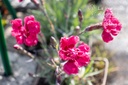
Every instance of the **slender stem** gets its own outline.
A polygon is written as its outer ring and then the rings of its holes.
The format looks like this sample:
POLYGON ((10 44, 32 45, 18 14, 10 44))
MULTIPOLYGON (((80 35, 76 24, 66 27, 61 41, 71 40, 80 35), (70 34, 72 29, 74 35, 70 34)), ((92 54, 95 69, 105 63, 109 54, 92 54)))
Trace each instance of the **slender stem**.
POLYGON ((42 10, 48 21, 51 27, 51 31, 57 40, 58 40, 58 38, 56 32, 56 31, 53 24, 48 15, 46 12, 45 7, 44 9, 44 5, 42 9, 42 10))
POLYGON ((14 19, 17 18, 15 10, 14 10, 9 1, 10 0, 2 0, 5 4, 8 10, 14 19))
POLYGON ((56 78, 56 85, 61 85, 61 81, 62 83, 61 78, 61 76, 58 65, 56 68, 55 74, 56 78))
POLYGON ((2 60, 5 73, 5 76, 10 76, 12 73, 12 71, 9 60, 6 46, 6 42, 4 36, 4 29, 3 28, 1 18, 2 20, 1 12, 0 15, 0 48, 2 60))
POLYGON ((70 3, 71 5, 70 0, 67 0, 67 6, 68 10, 67 8, 66 18, 65 27, 66 33, 69 32, 68 28, 68 24, 71 13, 71 8, 70 3))
POLYGON ((56 68, 57 66, 57 64, 55 62, 53 58, 52 57, 51 61, 56 68))
POLYGON ((15 47, 14 48, 22 52, 28 56, 33 59, 35 59, 35 58, 32 54, 21 47, 21 46, 17 44, 13 46, 15 47))
POLYGON ((82 21, 79 21, 79 26, 81 29, 82 25, 82 21))
POLYGON ((108 72, 109 63, 107 58, 102 59, 104 60, 105 66, 104 75, 102 85, 106 85, 106 83, 108 72))
POLYGON ((97 61, 104 61, 105 65, 104 72, 103 81, 101 85, 106 85, 106 83, 108 72, 109 62, 107 58, 101 59, 102 58, 98 58, 94 60, 97 61))
POLYGON ((53 34, 56 39, 58 39, 56 33, 56 29, 55 31, 54 25, 50 19, 47 13, 44 5, 46 4, 44 4, 45 0, 42 0, 41 2, 42 6, 42 8, 40 4, 34 2, 34 0, 31 0, 35 5, 36 6, 39 8, 44 15, 44 17, 45 15, 50 25, 51 29, 50 30, 53 34))

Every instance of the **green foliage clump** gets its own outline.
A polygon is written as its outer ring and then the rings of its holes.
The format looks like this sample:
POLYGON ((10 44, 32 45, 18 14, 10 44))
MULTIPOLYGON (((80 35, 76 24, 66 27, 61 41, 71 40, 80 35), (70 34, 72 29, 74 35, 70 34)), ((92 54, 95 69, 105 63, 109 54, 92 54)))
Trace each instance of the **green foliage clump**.
MULTIPOLYGON (((46 0, 44 3, 43 8, 46 13, 51 21, 52 21, 54 27, 58 38, 62 37, 63 36, 68 36, 74 34, 74 31, 77 25, 78 27, 80 24, 78 17, 78 10, 81 9, 83 14, 83 19, 82 23, 81 30, 85 29, 85 27, 93 23, 94 23, 98 22, 96 18, 97 14, 98 16, 99 10, 98 12, 98 7, 94 6, 96 5, 91 5, 87 4, 88 0, 58 0, 46 0)), ((47 41, 48 41, 51 35, 53 35, 50 30, 51 30, 51 28, 46 16, 41 12, 37 10, 33 10, 32 13, 33 14, 34 14, 37 20, 41 23, 42 31, 46 37, 47 41)), ((84 32, 83 37, 81 37, 82 40, 86 40, 88 38, 90 33, 85 33, 84 32), (86 36, 86 39, 85 38, 86 36)))

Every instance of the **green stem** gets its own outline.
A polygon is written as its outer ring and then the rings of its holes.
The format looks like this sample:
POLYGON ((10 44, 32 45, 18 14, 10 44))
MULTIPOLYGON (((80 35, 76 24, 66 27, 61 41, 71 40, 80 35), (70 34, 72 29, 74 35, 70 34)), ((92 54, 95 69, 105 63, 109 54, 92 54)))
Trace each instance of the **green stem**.
POLYGON ((15 10, 14 10, 9 1, 10 0, 3 0, 3 1, 5 4, 8 10, 14 19, 17 18, 15 10))
POLYGON ((67 28, 65 29, 67 34, 70 31, 68 30, 68 22, 69 22, 69 19, 71 15, 71 6, 70 6, 71 5, 71 1, 70 0, 67 0, 67 3, 66 4, 67 4, 67 18, 66 18, 66 24, 65 24, 65 28, 67 28), (67 3, 68 3, 68 4, 67 3))
POLYGON ((0 12, 0 49, 1 53, 0 51, 1 54, 3 65, 5 73, 5 76, 9 76, 13 73, 12 72, 9 60, 7 52, 6 43, 4 36, 4 29, 3 28, 1 18, 2 20, 1 14, 0 12))

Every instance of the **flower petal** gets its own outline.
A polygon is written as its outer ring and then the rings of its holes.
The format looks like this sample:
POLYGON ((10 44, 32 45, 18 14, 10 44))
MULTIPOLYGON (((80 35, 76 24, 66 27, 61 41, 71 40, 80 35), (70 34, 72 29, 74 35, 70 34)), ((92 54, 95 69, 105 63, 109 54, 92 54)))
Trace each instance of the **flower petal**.
POLYGON ((34 21, 35 19, 36 18, 32 15, 28 16, 27 15, 24 19, 24 21, 25 25, 28 21, 34 21))
POLYGON ((20 19, 14 19, 16 20, 11 20, 12 28, 15 30, 20 30, 20 29, 22 26, 22 20, 20 19))
POLYGON ((19 30, 12 30, 11 33, 13 37, 15 37, 22 34, 21 33, 19 30))
POLYGON ((73 74, 77 74, 78 72, 78 68, 75 64, 75 61, 68 61, 64 66, 63 70, 69 75, 73 74))
POLYGON ((110 33, 108 33, 104 31, 103 30, 102 37, 103 41, 107 43, 113 40, 113 38, 110 33))
POLYGON ((28 21, 27 24, 27 28, 30 33, 35 33, 36 34, 40 32, 40 23, 36 21, 28 21))
POLYGON ((89 64, 90 60, 90 56, 87 54, 82 57, 78 57, 76 60, 77 64, 78 67, 87 66, 89 64))
POLYGON ((62 60, 69 60, 68 57, 67 55, 66 57, 67 53, 62 50, 59 50, 59 55, 62 60))
POLYGON ((16 36, 16 40, 18 44, 22 44, 23 42, 23 36, 19 35, 20 36, 16 36))
POLYGON ((73 48, 79 41, 79 37, 77 36, 70 36, 68 42, 69 47, 68 45, 69 48, 73 48))
POLYGON ((81 51, 88 52, 90 51, 90 47, 86 44, 85 43, 81 43, 78 47, 81 51))
POLYGON ((63 37, 61 38, 60 43, 60 48, 64 50, 66 50, 70 48, 73 48, 79 40, 79 37, 77 36, 70 36, 69 38, 63 37))
POLYGON ((25 44, 28 46, 35 46, 37 44, 38 40, 36 35, 29 35, 25 40, 25 44))

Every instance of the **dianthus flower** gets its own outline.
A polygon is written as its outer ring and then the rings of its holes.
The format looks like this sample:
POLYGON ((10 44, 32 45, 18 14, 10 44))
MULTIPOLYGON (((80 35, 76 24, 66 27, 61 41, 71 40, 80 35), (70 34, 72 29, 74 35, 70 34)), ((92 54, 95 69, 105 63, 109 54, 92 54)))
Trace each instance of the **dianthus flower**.
POLYGON ((113 40, 113 36, 116 36, 120 31, 122 27, 122 26, 118 19, 114 17, 114 16, 111 10, 110 9, 106 9, 104 17, 102 24, 103 27, 102 38, 104 42, 109 42, 113 40))
POLYGON ((69 38, 63 37, 61 38, 60 42, 60 46, 59 55, 62 60, 63 60, 67 62, 64 64, 63 70, 69 75, 78 73, 79 70, 78 70, 80 67, 88 65, 88 64, 90 60, 90 58, 89 53, 90 49, 88 45, 82 42, 77 48, 76 45, 79 41, 79 37, 77 36, 70 36, 69 38))
POLYGON ((11 21, 12 27, 12 31, 11 32, 12 36, 14 36, 15 37, 18 44, 24 44, 28 46, 33 46, 37 44, 38 40, 37 36, 40 31, 40 23, 37 21, 35 19, 33 15, 29 15, 31 16, 26 16, 24 19, 24 25, 22 25, 22 20, 20 19, 16 19, 11 21))

